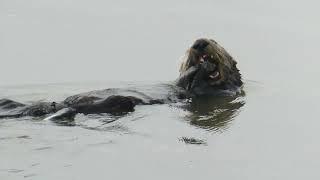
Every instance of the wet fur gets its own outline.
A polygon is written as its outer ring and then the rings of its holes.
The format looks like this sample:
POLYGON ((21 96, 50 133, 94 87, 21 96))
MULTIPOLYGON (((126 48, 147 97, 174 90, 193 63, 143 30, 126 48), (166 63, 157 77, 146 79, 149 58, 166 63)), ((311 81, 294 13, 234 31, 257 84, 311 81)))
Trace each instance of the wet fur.
MULTIPOLYGON (((215 62, 220 73, 220 79, 216 83, 215 88, 226 90, 236 87, 241 87, 243 84, 239 70, 236 65, 238 64, 231 55, 221 46, 215 41, 211 39, 198 39, 192 47, 187 50, 185 56, 182 61, 180 68, 180 77, 184 75, 191 67, 197 66, 200 62, 199 63, 200 56, 204 53, 210 55, 210 61, 215 62), (203 49, 203 52, 200 52, 192 48, 198 41, 203 41, 209 44, 203 49)), ((187 88, 188 87, 182 87, 187 88)))

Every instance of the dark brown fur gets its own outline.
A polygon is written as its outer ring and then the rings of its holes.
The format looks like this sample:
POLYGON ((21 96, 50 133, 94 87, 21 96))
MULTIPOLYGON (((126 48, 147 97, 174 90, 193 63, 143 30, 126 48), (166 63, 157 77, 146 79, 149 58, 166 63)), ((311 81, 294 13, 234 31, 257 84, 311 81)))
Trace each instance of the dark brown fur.
MULTIPOLYGON (((211 87, 215 89, 220 89, 224 90, 240 88, 243 84, 239 70, 236 65, 238 64, 231 55, 221 46, 215 41, 211 39, 197 39, 191 47, 187 50, 186 55, 181 65, 180 70, 180 78, 192 67, 198 66, 201 62, 201 58, 215 65, 219 73, 219 77, 214 81, 208 81, 211 87)), ((188 89, 188 87, 184 87, 182 88, 188 89)), ((188 84, 187 82, 183 84, 188 84)), ((193 78, 188 78, 191 79, 193 78)))

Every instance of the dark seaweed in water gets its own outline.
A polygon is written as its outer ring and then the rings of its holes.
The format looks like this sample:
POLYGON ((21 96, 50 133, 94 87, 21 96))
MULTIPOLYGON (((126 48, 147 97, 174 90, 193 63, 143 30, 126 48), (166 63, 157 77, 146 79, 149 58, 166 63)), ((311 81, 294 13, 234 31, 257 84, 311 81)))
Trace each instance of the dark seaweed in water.
POLYGON ((179 138, 179 140, 187 144, 202 145, 207 145, 207 144, 204 140, 198 139, 191 137, 181 137, 183 138, 179 138))

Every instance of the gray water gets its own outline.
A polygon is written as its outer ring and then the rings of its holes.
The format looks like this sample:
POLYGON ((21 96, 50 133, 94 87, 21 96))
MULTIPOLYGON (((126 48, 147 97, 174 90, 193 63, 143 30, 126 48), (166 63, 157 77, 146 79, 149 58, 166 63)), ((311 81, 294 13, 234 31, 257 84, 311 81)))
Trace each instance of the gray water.
POLYGON ((137 106, 135 111, 122 117, 115 117, 107 115, 77 115, 74 126, 65 126, 37 118, 5 119, 0 121, 0 179, 67 179, 235 179, 248 180, 319 179, 320 153, 318 112, 320 99, 319 70, 319 2, 310 0, 302 1, 276 0, 266 1, 163 1, 122 1, 112 2, 106 1, 36 0, 28 1, 0 0, 0 7, 0 98, 8 98, 27 103, 35 101, 59 101, 71 95, 92 90, 114 87, 128 88, 139 85, 164 83, 175 79, 178 74, 178 59, 195 39, 201 37, 214 38, 232 54, 237 61, 245 82, 244 88, 245 96, 234 99, 224 99, 216 98, 195 102, 188 106, 183 103, 147 106, 137 106))

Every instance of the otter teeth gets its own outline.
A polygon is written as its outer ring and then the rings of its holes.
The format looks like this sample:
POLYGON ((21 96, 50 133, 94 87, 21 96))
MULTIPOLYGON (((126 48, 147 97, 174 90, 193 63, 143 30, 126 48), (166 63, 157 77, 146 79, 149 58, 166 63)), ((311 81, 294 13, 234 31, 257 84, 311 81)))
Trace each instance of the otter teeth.
POLYGON ((210 79, 214 79, 218 77, 219 76, 219 72, 218 71, 208 77, 212 78, 210 79))

